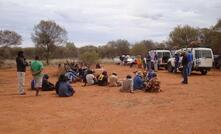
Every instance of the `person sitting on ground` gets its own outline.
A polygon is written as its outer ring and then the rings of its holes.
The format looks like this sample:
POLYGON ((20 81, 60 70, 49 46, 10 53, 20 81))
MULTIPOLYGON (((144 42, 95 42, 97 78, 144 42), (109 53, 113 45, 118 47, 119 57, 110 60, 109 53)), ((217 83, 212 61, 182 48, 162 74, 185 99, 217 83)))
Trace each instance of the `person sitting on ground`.
POLYGON ((153 73, 153 77, 148 83, 145 89, 146 92, 160 92, 161 91, 160 88, 160 82, 157 77, 157 74, 155 73, 153 73))
POLYGON ((138 90, 136 89, 141 90, 145 87, 144 80, 142 78, 142 73, 143 72, 139 71, 136 73, 136 77, 135 75, 133 82, 133 86, 134 90, 138 90))
POLYGON ((97 81, 96 77, 94 76, 94 72, 92 70, 88 70, 87 72, 85 85, 83 86, 90 85, 95 85, 97 81))
POLYGON ((42 86, 42 91, 53 91, 55 89, 54 84, 53 84, 48 81, 49 77, 46 73, 43 77, 42 86))
POLYGON ((121 92, 128 92, 133 93, 133 80, 131 76, 129 75, 127 75, 125 80, 123 81, 122 86, 120 89, 121 92))
POLYGON ((58 66, 56 76, 60 76, 61 74, 65 73, 65 69, 63 65, 62 67, 62 64, 59 63, 58 66))
POLYGON ((79 73, 75 71, 74 71, 71 69, 69 70, 65 73, 66 78, 67 76, 68 78, 70 83, 72 83, 80 80, 79 75, 79 73))
POLYGON ((112 87, 117 87, 121 86, 121 84, 118 80, 117 74, 115 72, 113 73, 112 74, 109 78, 109 86, 112 87))
POLYGON ((96 69, 101 69, 102 67, 100 63, 97 63, 96 65, 96 69))
POLYGON ((153 77, 154 72, 155 74, 154 70, 150 69, 147 74, 146 79, 148 81, 150 81, 153 77))
POLYGON ((75 92, 75 91, 68 82, 68 78, 63 74, 61 74, 57 83, 56 84, 55 88, 56 90, 56 94, 60 97, 68 97, 72 96, 75 92))
POLYGON ((97 84, 100 86, 107 86, 108 84, 108 76, 107 71, 103 71, 102 74, 98 75, 97 78, 97 84))

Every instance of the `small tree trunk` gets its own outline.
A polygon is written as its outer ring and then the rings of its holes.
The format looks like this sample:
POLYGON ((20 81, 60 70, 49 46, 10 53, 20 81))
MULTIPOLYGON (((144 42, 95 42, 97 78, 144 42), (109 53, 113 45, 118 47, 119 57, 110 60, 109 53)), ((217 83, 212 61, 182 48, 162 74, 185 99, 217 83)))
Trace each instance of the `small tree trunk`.
POLYGON ((46 60, 47 65, 49 65, 49 58, 47 53, 46 60))
POLYGON ((46 56, 46 62, 48 66, 49 64, 49 56, 50 52, 49 49, 49 45, 47 45, 46 56))

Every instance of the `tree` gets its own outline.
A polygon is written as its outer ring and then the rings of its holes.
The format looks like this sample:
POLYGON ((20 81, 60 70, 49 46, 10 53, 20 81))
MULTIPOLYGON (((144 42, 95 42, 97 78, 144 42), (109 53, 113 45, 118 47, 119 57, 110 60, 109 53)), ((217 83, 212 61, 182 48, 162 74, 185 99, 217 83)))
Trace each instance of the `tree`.
POLYGON ((67 39, 67 34, 66 30, 57 24, 53 21, 47 21, 41 20, 39 24, 34 27, 34 32, 32 35, 32 40, 37 48, 41 48, 44 50, 46 59, 47 60, 47 64, 49 64, 49 59, 51 54, 55 49, 56 47, 61 45, 65 43, 67 39))
POLYGON ((201 41, 201 46, 207 47, 211 47, 212 39, 212 35, 213 31, 211 29, 207 28, 204 28, 200 29, 200 35, 201 33, 200 37, 201 41))
POLYGON ((92 65, 90 64, 96 63, 99 59, 99 54, 94 51, 89 51, 82 53, 80 56, 80 60, 87 64, 92 65))
POLYGON ((183 25, 185 26, 178 25, 180 26, 175 27, 173 31, 171 33, 170 31, 169 37, 172 42, 172 43, 174 46, 183 47, 188 47, 192 41, 194 41, 198 40, 200 36, 199 31, 199 30, 188 25, 183 25))
POLYGON ((17 33, 13 31, 6 30, 2 31, 4 30, 0 30, 0 46, 4 46, 2 47, 6 46, 19 45, 20 45, 22 41, 22 39, 21 35, 20 35, 17 33))
POLYGON ((131 54, 134 55, 141 55, 145 56, 149 50, 154 49, 155 48, 155 44, 150 40, 143 40, 143 41, 136 43, 134 43, 136 44, 132 46, 131 50, 131 54))
POLYGON ((73 42, 67 42, 66 45, 65 49, 66 47, 66 56, 70 57, 71 58, 78 57, 78 47, 77 49, 73 42))
POLYGON ((221 19, 219 19, 216 24, 212 29, 213 30, 211 39, 212 41, 211 42, 213 51, 215 52, 213 53, 220 54, 221 54, 221 19))
POLYGON ((114 48, 114 49, 118 56, 119 55, 124 55, 129 54, 130 50, 129 46, 130 48, 130 43, 126 40, 119 39, 115 41, 111 41, 106 44, 108 45, 113 48, 114 48))
POLYGON ((96 46, 88 45, 89 46, 84 46, 80 48, 79 49, 79 53, 80 55, 86 52, 90 52, 95 51, 93 52, 98 52, 98 48, 96 46))
POLYGON ((3 63, 4 58, 11 58, 11 53, 10 49, 11 51, 10 46, 16 45, 14 46, 16 46, 21 44, 22 40, 21 34, 20 36, 18 33, 17 33, 13 31, 5 30, 0 30, 0 67, 2 63, 3 65, 4 61, 3 63))

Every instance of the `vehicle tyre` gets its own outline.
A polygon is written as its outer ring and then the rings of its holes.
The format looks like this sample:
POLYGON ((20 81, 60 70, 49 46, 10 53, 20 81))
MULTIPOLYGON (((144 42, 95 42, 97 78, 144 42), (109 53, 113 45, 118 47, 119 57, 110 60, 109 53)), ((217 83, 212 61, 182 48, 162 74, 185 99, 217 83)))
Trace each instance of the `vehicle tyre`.
POLYGON ((201 72, 202 75, 206 75, 208 71, 206 70, 208 69, 202 69, 201 72))
POLYGON ((165 70, 169 69, 168 68, 167 65, 164 66, 165 70))
POLYGON ((173 72, 173 68, 170 62, 169 62, 167 66, 168 73, 169 72, 173 72))

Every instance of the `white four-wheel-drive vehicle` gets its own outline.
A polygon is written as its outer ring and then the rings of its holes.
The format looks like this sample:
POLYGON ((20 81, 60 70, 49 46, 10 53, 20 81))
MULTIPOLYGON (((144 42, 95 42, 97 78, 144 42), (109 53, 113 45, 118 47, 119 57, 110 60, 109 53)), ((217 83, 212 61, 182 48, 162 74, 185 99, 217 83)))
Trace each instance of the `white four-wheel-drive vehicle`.
POLYGON ((158 67, 165 67, 166 69, 168 60, 169 59, 172 57, 170 50, 152 50, 150 51, 149 52, 150 56, 152 57, 152 56, 155 52, 157 54, 158 62, 158 67))
POLYGON ((127 56, 124 55, 122 56, 117 56, 113 58, 113 62, 116 64, 122 64, 120 63, 127 65, 135 62, 136 57, 135 56, 125 55, 127 56))
MULTIPOLYGON (((193 63, 192 70, 199 71, 202 73, 200 74, 206 75, 209 70, 213 67, 214 56, 213 55, 212 49, 208 48, 182 48, 184 49, 180 49, 175 52, 176 53, 180 54, 180 53, 185 51, 187 54, 189 50, 190 51, 191 51, 193 55, 193 63)), ((175 65, 175 59, 174 57, 169 59, 167 64, 167 68, 169 72, 173 72, 175 65)), ((182 58, 180 56, 179 64, 180 62, 179 70, 182 70, 181 62, 182 58)))

